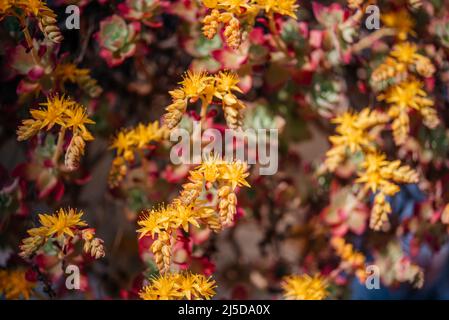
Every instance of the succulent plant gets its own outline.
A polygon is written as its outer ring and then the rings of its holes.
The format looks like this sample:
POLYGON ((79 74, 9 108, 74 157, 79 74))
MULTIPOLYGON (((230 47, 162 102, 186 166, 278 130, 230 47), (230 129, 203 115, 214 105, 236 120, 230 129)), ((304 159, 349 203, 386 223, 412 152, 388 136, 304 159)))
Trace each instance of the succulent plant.
POLYGON ((107 61, 108 66, 116 66, 122 63, 127 58, 132 56, 136 50, 136 44, 141 27, 140 23, 134 22, 127 24, 123 18, 117 15, 112 16, 107 18, 100 23, 100 31, 95 35, 100 46, 100 56, 107 61))

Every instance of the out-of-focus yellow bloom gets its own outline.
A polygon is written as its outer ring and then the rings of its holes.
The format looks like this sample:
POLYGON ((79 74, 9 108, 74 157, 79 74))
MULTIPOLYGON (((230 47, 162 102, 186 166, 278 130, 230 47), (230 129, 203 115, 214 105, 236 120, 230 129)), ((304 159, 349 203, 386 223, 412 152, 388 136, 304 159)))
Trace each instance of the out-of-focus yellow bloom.
POLYGON ((171 244, 176 241, 176 234, 178 229, 182 228, 185 232, 189 232, 190 225, 197 227, 205 224, 212 230, 217 232, 232 222, 237 211, 237 198, 235 190, 238 186, 250 186, 246 180, 248 167, 246 163, 239 161, 226 161, 216 157, 209 157, 207 161, 189 172, 188 183, 184 184, 180 195, 167 206, 163 205, 155 209, 144 211, 142 218, 138 221, 140 238, 149 235, 155 240, 151 246, 151 250, 161 273, 169 271, 171 260, 171 244), (214 187, 217 188, 217 199, 210 204, 199 198, 204 189, 208 190, 214 187))
POLYGON ((297 6, 297 0, 256 0, 257 5, 261 7, 268 14, 276 13, 282 15, 287 15, 295 19, 297 19, 296 13, 295 13, 299 6, 298 4, 297 6))
POLYGON ((2 15, 4 15, 8 12, 7 11, 11 9, 13 5, 13 1, 9 0, 0 0, 0 20, 2 19, 2 15))
POLYGON ((440 123, 435 109, 433 100, 429 99, 426 92, 423 89, 422 83, 416 80, 412 79, 411 80, 403 82, 388 89, 385 93, 378 96, 378 100, 384 101, 389 104, 388 114, 393 120, 392 127, 396 144, 400 145, 405 143, 408 136, 409 126, 409 118, 408 113, 413 109, 418 111, 424 119, 424 124, 430 128, 434 128, 440 123))
POLYGON ((306 274, 302 275, 292 275, 284 278, 282 285, 284 291, 284 295, 286 299, 291 300, 322 300, 326 298, 329 294, 327 289, 328 285, 327 280, 323 277, 319 275, 316 275, 312 277, 306 274))
POLYGON ((387 160, 385 155, 380 153, 371 153, 366 156, 364 161, 362 164, 362 169, 359 173, 359 177, 355 182, 364 184, 364 189, 374 192, 380 191, 387 195, 393 195, 399 191, 400 189, 397 184, 406 183, 416 183, 418 180, 418 174, 408 166, 402 166, 399 160, 391 162, 387 160))
POLYGON ((331 244, 342 261, 341 267, 345 270, 354 272, 362 283, 365 279, 365 264, 366 258, 362 253, 355 251, 352 244, 346 242, 343 238, 339 237, 335 237, 331 239, 331 244))
POLYGON ((364 162, 362 164, 362 168, 358 174, 360 176, 355 182, 364 184, 363 188, 364 192, 369 191, 376 193, 372 210, 370 222, 370 227, 375 230, 379 230, 388 223, 388 216, 391 212, 391 206, 386 200, 385 195, 391 196, 399 192, 400 188, 398 184, 407 183, 414 183, 418 182, 418 174, 408 166, 401 166, 401 162, 398 160, 391 162, 387 160, 385 155, 377 152, 366 155, 364 162))
POLYGON ((159 142, 167 138, 168 130, 165 126, 160 127, 158 121, 155 121, 146 125, 139 123, 135 128, 127 129, 122 129, 114 138, 110 147, 110 149, 116 149, 116 156, 113 161, 109 176, 109 185, 112 187, 118 186, 125 177, 128 171, 127 162, 131 162, 134 161, 136 152, 141 151, 149 147, 152 142, 159 142))
POLYGON ((21 269, 14 270, 0 270, 0 295, 4 295, 7 300, 26 299, 28 300, 31 296, 36 285, 35 283, 31 282, 26 279, 26 271, 21 269))
POLYGON ((375 151, 374 143, 375 139, 375 135, 371 132, 374 127, 387 123, 389 118, 386 114, 366 108, 359 113, 346 112, 340 116, 332 120, 333 123, 337 124, 336 131, 337 135, 332 135, 329 139, 332 144, 332 148, 326 153, 325 167, 330 171, 335 171, 338 166, 343 162, 346 157, 347 153, 352 154, 360 151, 365 152, 375 151))
POLYGON ((381 19, 384 25, 389 28, 393 28, 397 30, 397 35, 400 40, 405 40, 409 34, 412 35, 417 35, 413 30, 415 23, 413 19, 408 12, 407 9, 402 9, 398 11, 393 11, 381 14, 381 19))
POLYGON ((139 294, 140 297, 145 300, 181 300, 185 299, 190 300, 200 300, 205 299, 209 300, 215 293, 214 289, 216 286, 215 281, 210 278, 206 278, 204 275, 188 273, 168 273, 150 279, 150 284, 144 287, 139 294))
POLYGON ((63 89, 64 87, 64 83, 67 82, 75 83, 82 89, 87 92, 90 96, 94 98, 99 96, 102 92, 102 88, 98 84, 96 80, 91 77, 89 69, 82 68, 78 68, 75 64, 71 63, 59 63, 56 67, 53 73, 56 82, 60 84, 63 89))
POLYGON ((117 155, 119 156, 123 155, 126 160, 129 161, 134 159, 133 150, 132 152, 132 147, 134 143, 133 138, 133 132, 126 130, 121 130, 116 136, 113 141, 110 148, 112 149, 116 149, 117 151, 117 155))
POLYGON ((54 72, 54 75, 63 82, 69 81, 73 83, 77 82, 77 77, 89 75, 90 71, 89 69, 84 69, 78 68, 75 64, 71 63, 60 63, 62 64, 58 64, 54 72))

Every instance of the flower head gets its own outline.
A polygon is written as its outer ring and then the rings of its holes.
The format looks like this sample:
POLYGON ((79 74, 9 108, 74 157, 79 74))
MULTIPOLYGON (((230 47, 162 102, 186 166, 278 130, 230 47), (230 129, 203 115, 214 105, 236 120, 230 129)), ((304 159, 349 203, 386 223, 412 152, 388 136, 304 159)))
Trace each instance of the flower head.
POLYGON ((196 98, 203 94, 206 89, 210 83, 211 77, 205 72, 196 72, 189 71, 183 76, 183 80, 180 83, 182 87, 182 90, 187 98, 196 98))
POLYGON ((150 284, 144 287, 139 294, 140 297, 145 300, 176 300, 189 299, 187 300, 210 299, 215 294, 214 289, 216 286, 215 281, 210 278, 207 278, 203 275, 186 272, 184 273, 167 273, 150 279, 150 284))
POLYGON ((299 6, 296 0, 257 0, 257 4, 264 9, 266 13, 270 14, 271 13, 277 13, 283 15, 287 15, 295 19, 297 18, 296 13, 295 13, 299 6))
POLYGON ((319 275, 312 276, 306 275, 294 276, 289 276, 285 278, 282 284, 282 287, 284 291, 284 295, 286 299, 297 300, 322 300, 326 298, 329 294, 327 290, 328 285, 326 279, 319 275))
POLYGON ((247 164, 238 160, 230 163, 226 163, 221 167, 222 179, 223 179, 228 181, 234 190, 238 186, 243 186, 250 187, 249 183, 245 179, 249 176, 247 164))
POLYGON ((56 95, 48 98, 46 103, 41 103, 40 105, 46 107, 39 109, 32 109, 30 112, 34 119, 41 122, 41 129, 45 128, 49 130, 56 124, 63 126, 65 125, 63 118, 65 111, 70 107, 72 107, 76 104, 73 100, 65 98, 65 96, 56 95))
POLYGON ((72 237, 74 236, 73 230, 79 227, 88 226, 85 222, 81 220, 83 214, 83 210, 78 212, 74 209, 70 208, 67 210, 60 208, 55 215, 39 214, 39 220, 42 225, 47 231, 45 236, 52 236, 56 234, 57 238, 58 237, 65 234, 72 237))
POLYGON ((22 298, 25 299, 29 299, 31 296, 36 285, 35 283, 27 280, 26 275, 26 271, 21 269, 14 270, 0 270, 0 295, 4 295, 7 300, 14 300, 22 298))
POLYGON ((365 189, 369 189, 373 192, 380 191, 388 195, 393 195, 399 191, 399 187, 396 183, 416 183, 418 180, 418 174, 408 166, 401 166, 400 160, 391 162, 387 160, 385 155, 380 153, 369 153, 362 164, 362 169, 356 182, 365 184, 365 189))
POLYGON ((132 150, 132 147, 134 143, 133 136, 133 132, 131 132, 127 130, 121 130, 116 136, 113 141, 110 148, 113 149, 117 149, 117 155, 120 156, 120 155, 124 155, 125 159, 130 160, 134 158, 132 150))
POLYGON ((151 285, 146 286, 139 294, 140 297, 145 300, 176 300, 182 298, 182 293, 178 290, 177 285, 173 280, 174 280, 172 276, 168 274, 164 274, 156 278, 157 277, 151 278, 151 285))
POLYGON ((387 27, 396 29, 398 38, 402 40, 405 40, 409 34, 412 35, 417 35, 413 30, 415 23, 413 19, 408 12, 407 9, 400 9, 402 10, 389 12, 381 14, 381 19, 384 25, 387 27))
POLYGON ((86 110, 83 106, 77 104, 72 107, 65 109, 64 127, 73 129, 74 135, 80 135, 84 140, 88 141, 94 139, 91 133, 87 130, 86 125, 89 124, 96 124, 93 120, 89 119, 86 110))

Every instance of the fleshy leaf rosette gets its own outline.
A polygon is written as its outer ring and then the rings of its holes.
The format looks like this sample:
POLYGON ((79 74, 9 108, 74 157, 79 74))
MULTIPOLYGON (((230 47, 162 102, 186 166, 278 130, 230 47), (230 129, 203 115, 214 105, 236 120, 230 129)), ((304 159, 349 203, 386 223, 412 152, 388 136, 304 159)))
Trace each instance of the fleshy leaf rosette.
POLYGON ((141 26, 139 22, 134 22, 127 24, 123 18, 117 15, 112 16, 107 18, 100 23, 100 29, 96 36, 100 46, 100 56, 105 59, 108 65, 112 67, 119 65, 127 58, 132 56, 136 50, 136 42, 141 26))

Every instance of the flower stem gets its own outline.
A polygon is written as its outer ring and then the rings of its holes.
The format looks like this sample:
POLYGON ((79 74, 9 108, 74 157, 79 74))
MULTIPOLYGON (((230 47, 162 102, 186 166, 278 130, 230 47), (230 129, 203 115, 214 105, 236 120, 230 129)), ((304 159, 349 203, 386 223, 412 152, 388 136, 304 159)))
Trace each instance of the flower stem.
POLYGON ((201 126, 203 126, 204 122, 206 119, 207 109, 209 104, 208 103, 206 100, 207 99, 202 98, 201 100, 202 102, 201 107, 201 111, 200 115, 201 119, 201 126))
POLYGON ((33 43, 32 38, 29 31, 27 22, 26 22, 24 17, 20 16, 22 17, 19 17, 20 23, 21 24, 23 33, 28 46, 31 51, 31 54, 36 65, 39 65, 39 59, 34 47, 33 43))
POLYGON ((352 52, 355 53, 359 52, 371 46, 376 41, 380 39, 385 36, 391 36, 396 34, 396 30, 392 28, 380 28, 382 29, 377 30, 353 45, 351 49, 352 52))
POLYGON ((276 26, 273 14, 272 13, 268 15, 269 29, 275 43, 279 50, 281 50, 288 58, 290 55, 286 45, 283 41, 279 36, 276 26))
POLYGON ((53 155, 52 161, 55 167, 56 165, 57 167, 58 160, 62 152, 64 141, 66 129, 65 128, 61 128, 60 133, 59 131, 58 139, 55 151, 53 155))

